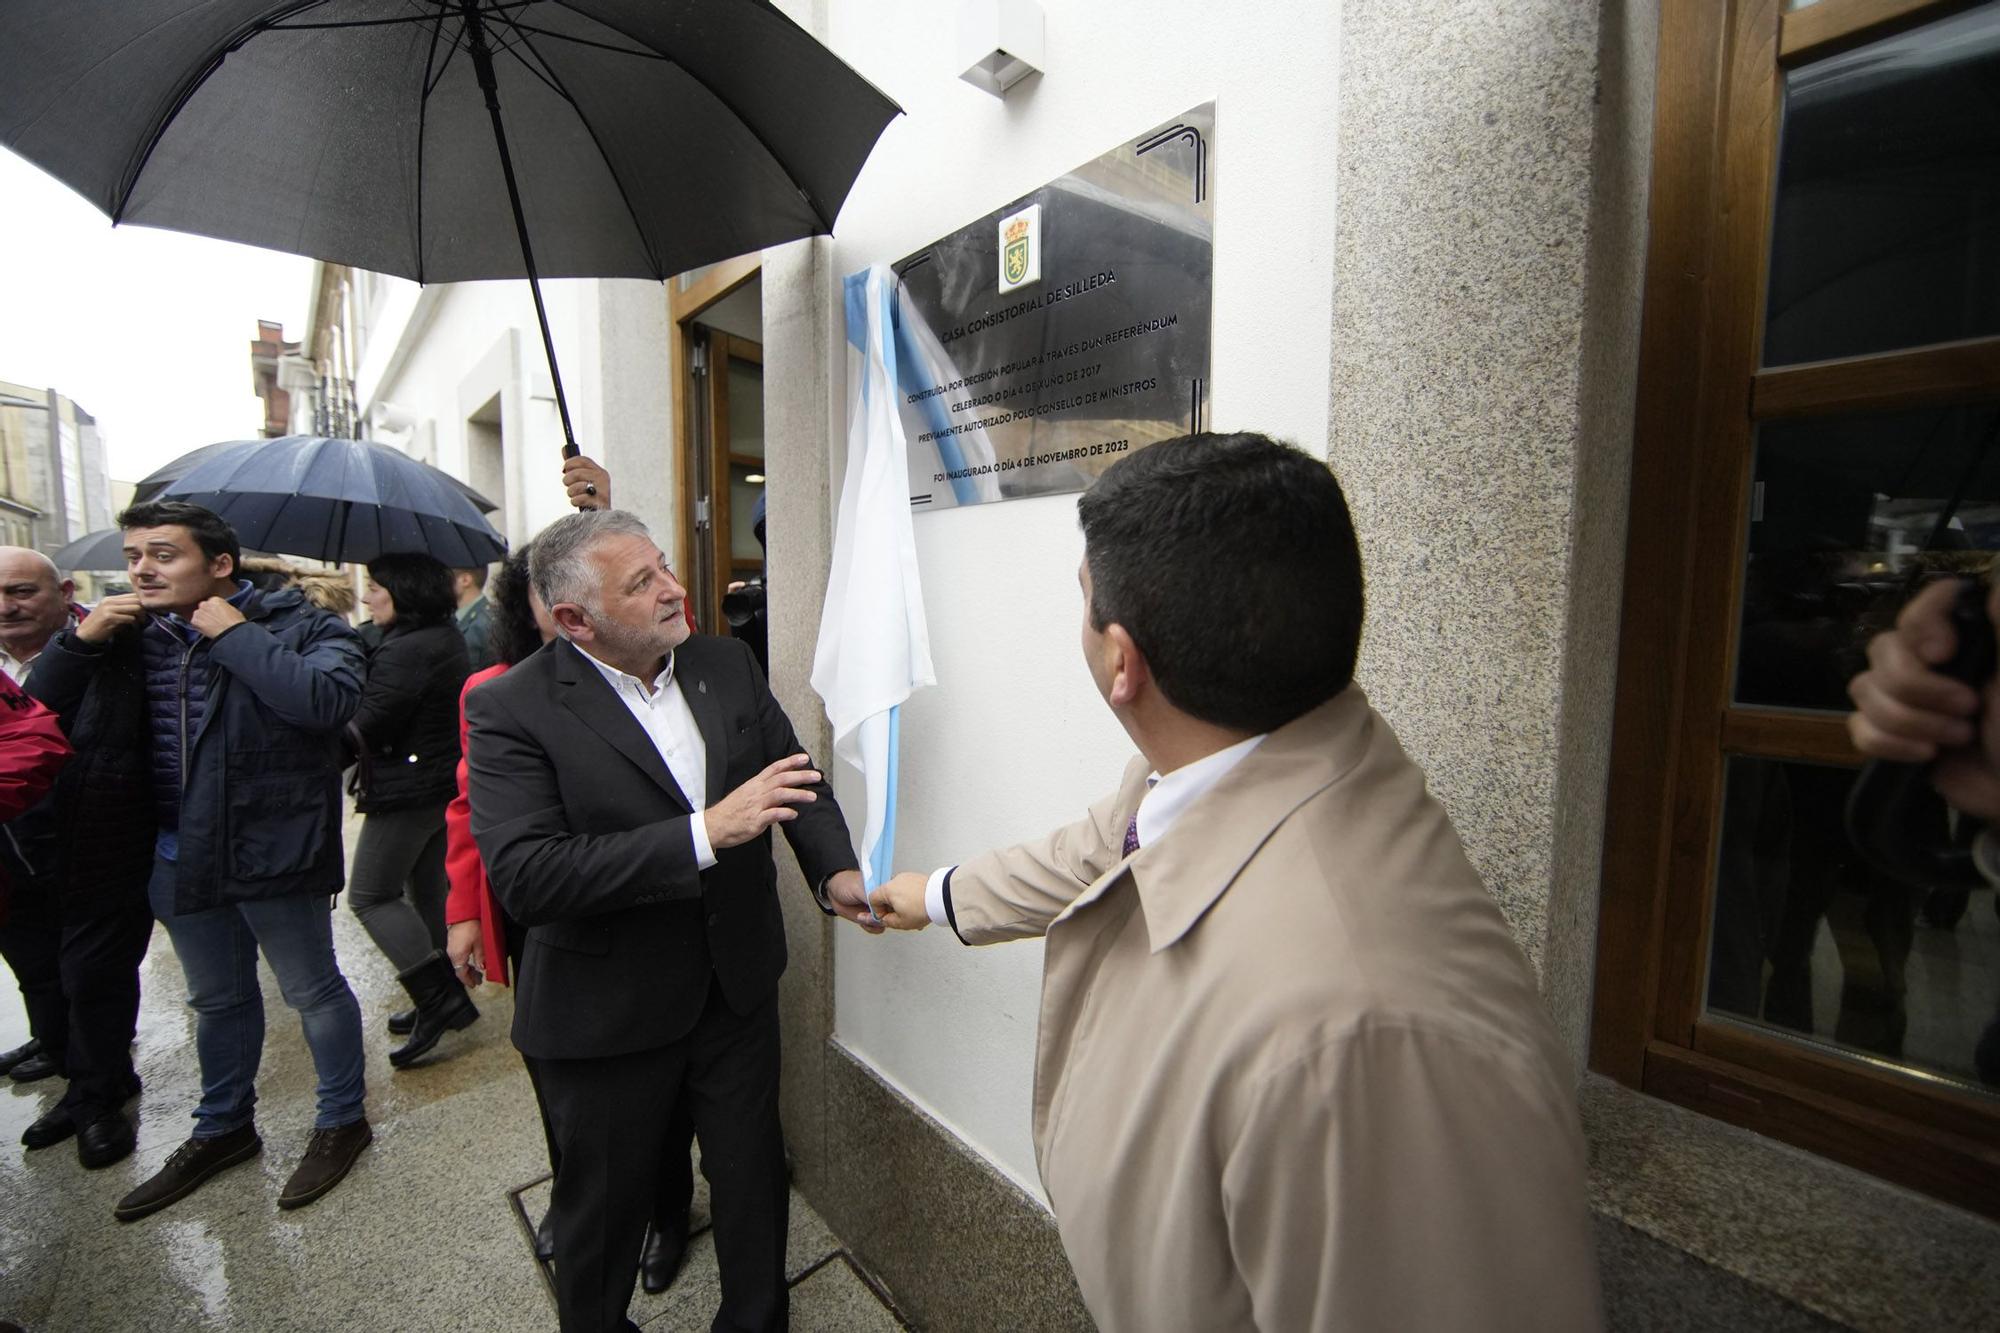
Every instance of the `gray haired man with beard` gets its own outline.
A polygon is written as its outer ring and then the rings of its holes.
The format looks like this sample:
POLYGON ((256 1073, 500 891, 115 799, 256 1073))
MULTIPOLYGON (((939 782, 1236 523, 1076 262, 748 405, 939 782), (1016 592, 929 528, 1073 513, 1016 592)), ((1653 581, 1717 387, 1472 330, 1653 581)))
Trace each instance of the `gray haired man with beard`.
POLYGON ((562 638, 466 696, 471 826, 501 906, 528 930, 518 979, 513 1041, 536 1068, 561 1161, 552 1192, 558 1309, 564 1333, 633 1328, 625 1314, 676 1105, 690 1110, 710 1183, 722 1297, 715 1330, 777 1330, 788 1322, 784 1256, 789 1199, 777 1105, 779 1046, 776 988, 787 958, 769 831, 781 826, 824 910, 864 922, 866 900, 845 821, 743 643, 688 631, 684 591, 642 523, 627 513, 603 511, 567 516, 547 528, 534 545, 530 575, 562 638))

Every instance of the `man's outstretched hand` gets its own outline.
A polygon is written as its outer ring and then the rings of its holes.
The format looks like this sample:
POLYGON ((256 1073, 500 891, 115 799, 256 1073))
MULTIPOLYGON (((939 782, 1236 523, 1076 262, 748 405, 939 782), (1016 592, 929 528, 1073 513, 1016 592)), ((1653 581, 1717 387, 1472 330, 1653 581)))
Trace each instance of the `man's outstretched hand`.
POLYGON ((820 781, 821 773, 809 767, 809 757, 802 753, 779 760, 708 808, 702 815, 711 847, 718 850, 744 844, 762 833, 773 824, 797 818, 796 806, 816 801, 817 796, 809 787, 820 781))
POLYGON ((827 899, 836 914, 856 924, 871 934, 882 934, 885 927, 871 916, 863 880, 859 870, 845 870, 830 876, 826 883, 827 899))
POLYGON ((922 930, 930 923, 926 903, 928 876, 922 873, 906 872, 894 876, 871 895, 870 900, 876 915, 889 928, 908 931, 922 930))
MULTIPOLYGON (((1990 681, 1978 691, 1935 670, 1957 651, 1956 635, 1949 618, 1958 587, 1954 579, 1929 585, 1902 610, 1893 629, 1873 637, 1868 646, 1869 667, 1850 682, 1849 692, 1858 710, 1847 719, 1851 741, 1864 755, 1903 763, 1932 764, 1931 783, 1956 810, 1988 820, 2000 819, 2000 682, 1990 681)), ((2000 599, 1998 590, 1986 609, 1992 616, 2000 599)))

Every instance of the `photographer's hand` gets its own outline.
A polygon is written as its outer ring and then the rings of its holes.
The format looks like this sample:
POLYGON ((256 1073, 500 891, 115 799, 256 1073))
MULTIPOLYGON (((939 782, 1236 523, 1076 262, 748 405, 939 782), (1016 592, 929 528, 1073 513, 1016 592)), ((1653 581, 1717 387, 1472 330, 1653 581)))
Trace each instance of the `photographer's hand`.
MULTIPOLYGON (((2000 682, 1990 681, 1978 690, 1935 670, 1957 651, 1956 635, 1949 618, 1958 585, 1944 580, 1925 589, 1900 612, 1895 627, 1871 639, 1868 649, 1869 668, 1854 678, 1848 688, 1857 710, 1847 719, 1850 738, 1862 754, 1901 763, 1932 764, 1931 782, 1955 809, 1984 819, 2000 819, 2000 682)), ((2000 589, 1986 607, 2000 624, 2000 589)))

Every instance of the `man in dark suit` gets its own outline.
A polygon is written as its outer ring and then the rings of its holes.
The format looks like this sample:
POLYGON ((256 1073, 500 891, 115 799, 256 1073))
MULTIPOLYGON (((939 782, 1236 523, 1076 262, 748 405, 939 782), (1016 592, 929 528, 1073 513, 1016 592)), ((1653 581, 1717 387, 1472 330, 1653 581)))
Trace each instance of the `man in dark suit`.
POLYGON ((777 1105, 780 1050, 775 989, 787 959, 768 830, 781 824, 823 908, 875 930, 842 814, 741 642, 688 633, 682 588, 638 519, 612 510, 559 519, 536 540, 530 578, 561 632, 559 641, 466 696, 471 826, 501 906, 528 930, 517 990, 514 1042, 537 1069, 563 1162, 552 1191, 558 1305, 564 1333, 623 1329, 671 1111, 685 1097, 709 1180, 723 1296, 715 1330, 785 1328, 788 1191, 777 1105))

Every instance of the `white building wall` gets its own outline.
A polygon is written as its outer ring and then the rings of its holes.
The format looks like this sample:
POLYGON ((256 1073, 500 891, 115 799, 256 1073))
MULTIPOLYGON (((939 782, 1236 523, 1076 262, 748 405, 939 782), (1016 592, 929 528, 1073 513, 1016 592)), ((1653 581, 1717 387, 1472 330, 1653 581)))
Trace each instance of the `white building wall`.
MULTIPOLYGON (((804 13, 830 47, 906 109, 888 128, 836 223, 835 272, 896 259, 1203 101, 1216 105, 1212 425, 1263 430, 1324 455, 1328 439, 1337 13, 1323 0, 1263 4, 1251 22, 1241 8, 1187 0, 1047 0, 1046 70, 999 100, 959 80, 952 9, 929 0, 834 0, 804 13)), ((917 515, 916 537, 939 684, 904 709, 898 864, 924 870, 1067 823, 1114 785, 1133 749, 1096 694, 1080 661, 1075 497, 1065 495, 917 515)), ((1031 1089, 1041 966, 1039 942, 966 950, 946 931, 873 939, 848 929, 836 933, 836 1038, 1011 1176, 1039 1192, 1030 1141, 1031 1089)))
MULTIPOLYGON (((500 512, 490 516, 511 541, 524 540, 570 510, 560 481, 562 430, 529 288, 522 282, 458 283, 420 289, 412 283, 386 278, 369 314, 366 344, 358 354, 356 397, 377 438, 400 444, 449 473, 480 486, 472 464, 469 419, 498 397, 504 460, 500 512)), ((654 282, 558 280, 541 285, 575 434, 581 448, 612 471, 615 501, 646 518, 664 548, 673 549, 672 494, 666 463, 671 451, 664 287, 654 282)))

